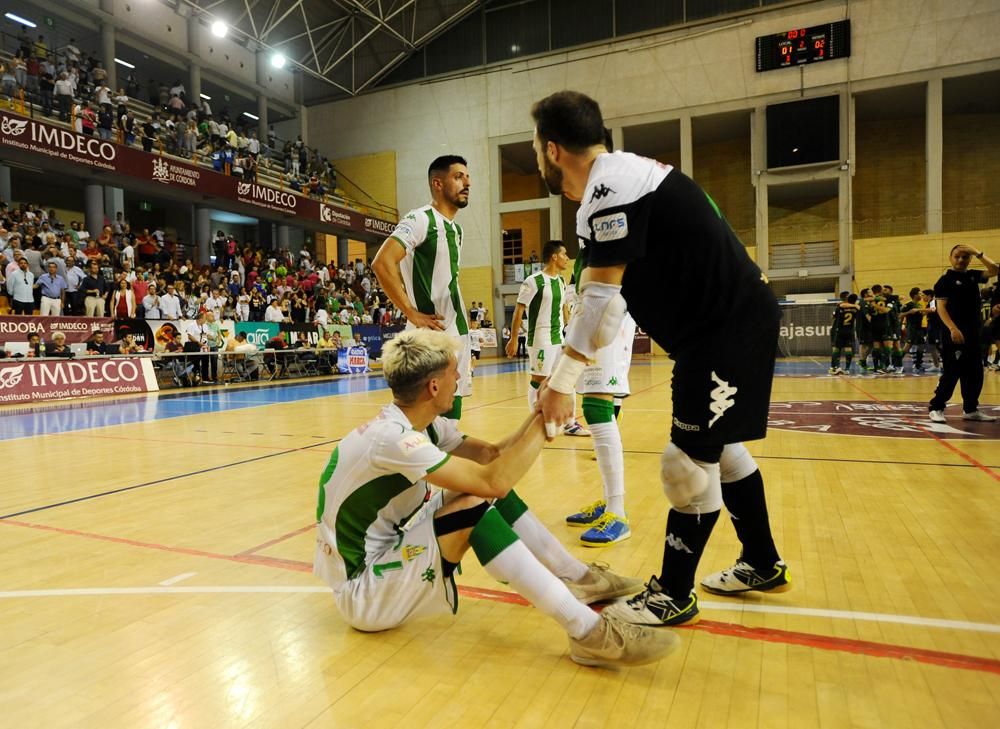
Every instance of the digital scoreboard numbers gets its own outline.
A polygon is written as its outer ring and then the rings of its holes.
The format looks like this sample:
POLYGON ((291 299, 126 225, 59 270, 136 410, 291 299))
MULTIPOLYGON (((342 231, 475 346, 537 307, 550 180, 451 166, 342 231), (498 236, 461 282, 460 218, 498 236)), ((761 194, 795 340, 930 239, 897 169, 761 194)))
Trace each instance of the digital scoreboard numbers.
POLYGON ((794 29, 780 33, 757 37, 756 42, 756 71, 760 72, 847 57, 850 55, 850 20, 842 20, 827 24, 811 27, 794 29))

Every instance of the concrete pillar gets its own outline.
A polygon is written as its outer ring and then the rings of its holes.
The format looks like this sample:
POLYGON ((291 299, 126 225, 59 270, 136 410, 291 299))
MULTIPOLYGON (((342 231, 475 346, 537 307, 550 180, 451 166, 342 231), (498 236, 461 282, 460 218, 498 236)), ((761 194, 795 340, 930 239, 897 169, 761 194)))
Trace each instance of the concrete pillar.
POLYGON ((345 236, 337 236, 337 264, 340 266, 350 263, 349 246, 349 239, 345 236))
POLYGON ((12 200, 11 171, 10 167, 0 164, 0 200, 1 200, 9 204, 12 200))
POLYGON ((104 202, 104 190, 103 185, 91 182, 85 182, 84 187, 85 228, 95 238, 99 236, 103 228, 105 215, 104 202))
POLYGON ((211 228, 210 209, 202 206, 196 206, 195 213, 195 239, 193 243, 193 247, 196 255, 195 262, 198 265, 204 265, 209 263, 212 252, 211 248, 212 232, 211 228))
POLYGON ((202 101, 200 97, 202 90, 201 66, 196 63, 191 63, 189 69, 189 83, 187 88, 189 101, 191 103, 197 103, 200 105, 202 101))
POLYGON ((755 108, 751 118, 751 182, 755 186, 756 206, 755 228, 756 232, 756 263, 761 270, 766 273, 769 265, 769 225, 766 159, 766 129, 765 106, 760 106, 755 108))
POLYGON ((287 249, 290 244, 290 226, 285 224, 278 224, 276 233, 277 233, 276 247, 280 249, 287 249))
POLYGON ((303 104, 299 110, 299 125, 303 143, 307 146, 309 145, 308 126, 307 122, 308 118, 307 107, 303 104))
POLYGON ((680 159, 681 171, 689 177, 693 177, 694 173, 693 168, 693 143, 692 118, 688 115, 680 117, 680 159))
POLYGON ((268 136, 268 113, 267 96, 263 94, 258 94, 257 99, 258 133, 258 138, 262 143, 266 143, 268 136))
POLYGON ((940 233, 943 229, 942 211, 943 203, 943 188, 942 179, 943 157, 943 85, 942 78, 928 80, 926 102, 926 233, 940 233))
POLYGON ((104 210, 109 220, 114 221, 117 213, 125 213, 124 200, 124 192, 122 188, 110 186, 104 186, 104 210))
POLYGON ((116 41, 115 26, 110 22, 105 22, 101 24, 101 60, 107 72, 107 86, 113 90, 117 90, 118 86, 117 81, 117 65, 114 60, 116 53, 115 49, 116 41))

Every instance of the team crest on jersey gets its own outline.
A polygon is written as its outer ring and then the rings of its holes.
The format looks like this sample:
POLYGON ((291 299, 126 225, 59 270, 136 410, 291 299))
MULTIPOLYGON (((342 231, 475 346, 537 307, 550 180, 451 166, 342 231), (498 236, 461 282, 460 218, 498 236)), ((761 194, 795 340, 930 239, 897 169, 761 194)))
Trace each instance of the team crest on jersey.
POLYGON ((411 561, 426 551, 426 547, 417 545, 404 545, 401 550, 402 556, 405 561, 411 561))
POLYGON ((622 239, 628 237, 628 220, 625 211, 621 211, 616 213, 604 216, 596 217, 591 221, 591 225, 594 241, 599 243, 622 239))
POLYGON ((404 455, 408 455, 418 449, 432 445, 429 439, 421 433, 414 432, 404 437, 397 442, 397 446, 404 455))

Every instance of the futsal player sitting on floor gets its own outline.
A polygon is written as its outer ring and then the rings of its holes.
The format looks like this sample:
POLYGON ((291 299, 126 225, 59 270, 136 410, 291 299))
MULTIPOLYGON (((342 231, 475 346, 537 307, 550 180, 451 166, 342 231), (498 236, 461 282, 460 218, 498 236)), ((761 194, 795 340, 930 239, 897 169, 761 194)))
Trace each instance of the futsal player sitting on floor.
POLYGON ((546 436, 539 415, 532 414, 516 431, 497 445, 460 434, 455 421, 440 417, 451 410, 459 379, 456 338, 442 332, 417 328, 398 335, 383 349, 383 372, 394 398, 375 419, 348 434, 334 451, 321 478, 317 511, 318 535, 313 571, 332 587, 337 607, 349 625, 364 631, 386 631, 416 617, 456 611, 458 596, 453 574, 470 545, 489 576, 506 583, 566 629, 570 639, 570 658, 583 665, 633 665, 659 660, 680 642, 674 634, 629 624, 594 612, 585 605, 639 591, 641 581, 616 575, 602 565, 585 565, 567 552, 511 489, 538 457, 546 436))

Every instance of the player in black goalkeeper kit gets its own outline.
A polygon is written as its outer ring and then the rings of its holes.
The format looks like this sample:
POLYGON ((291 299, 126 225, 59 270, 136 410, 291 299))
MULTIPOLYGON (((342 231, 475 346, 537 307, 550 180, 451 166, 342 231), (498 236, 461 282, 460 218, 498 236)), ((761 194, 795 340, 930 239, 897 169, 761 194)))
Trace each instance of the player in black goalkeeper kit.
POLYGON ((761 473, 742 442, 765 437, 780 315, 777 303, 764 277, 709 196, 680 171, 652 160, 621 152, 608 153, 605 130, 598 103, 582 94, 565 90, 536 103, 531 112, 536 125, 534 144, 540 170, 550 192, 580 201, 576 227, 585 261, 578 302, 565 339, 564 355, 540 390, 538 402, 551 438, 573 417, 573 388, 583 368, 614 336, 626 311, 675 360, 672 385, 673 421, 669 443, 661 456, 661 483, 670 502, 661 574, 650 579, 645 590, 633 599, 608 606, 613 615, 634 623, 672 625, 694 621, 698 612, 694 573, 724 502, 744 549, 733 567, 703 578, 703 588, 719 594, 786 589, 790 583, 786 564, 780 559, 771 534, 761 473), (668 281, 685 307, 662 307, 662 291, 668 281))
POLYGON ((850 370, 854 353, 855 321, 860 309, 857 303, 859 297, 855 294, 850 294, 845 301, 839 303, 834 312, 832 331, 832 347, 831 366, 829 371, 830 375, 848 374, 850 370), (840 368, 840 358, 842 353, 844 354, 845 368, 840 368))

